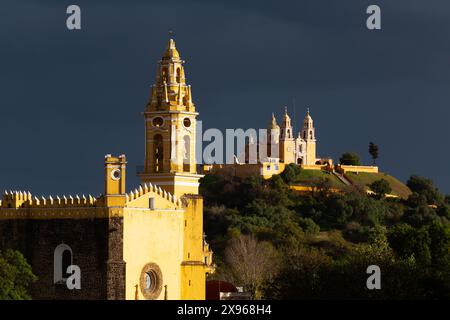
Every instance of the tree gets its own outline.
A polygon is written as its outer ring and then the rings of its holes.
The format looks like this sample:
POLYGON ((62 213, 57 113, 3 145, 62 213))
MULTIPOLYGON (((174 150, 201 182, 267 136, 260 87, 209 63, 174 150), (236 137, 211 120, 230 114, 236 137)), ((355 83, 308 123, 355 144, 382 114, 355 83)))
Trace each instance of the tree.
POLYGON ((444 202, 444 197, 434 185, 432 180, 421 177, 413 174, 407 182, 407 186, 411 189, 412 192, 418 194, 426 199, 427 203, 433 205, 433 204, 437 205, 444 202))
POLYGON ((414 257, 414 259, 422 265, 428 265, 431 261, 431 252, 430 250, 431 240, 426 228, 416 229, 407 224, 401 224, 395 226, 389 231, 388 236, 389 244, 398 256, 402 258, 407 258, 414 257))
POLYGON ((300 175, 301 171, 301 170, 300 166, 292 163, 287 165, 286 165, 284 170, 280 175, 287 184, 290 184, 296 181, 297 177, 300 175))
POLYGON ((37 277, 33 274, 30 266, 20 252, 12 250, 7 250, 3 252, 0 251, 0 300, 27 300, 31 298, 27 290, 28 286, 33 282, 37 280, 37 277))
POLYGON ((389 194, 392 190, 392 189, 388 181, 384 179, 380 179, 373 182, 369 185, 369 187, 376 195, 379 199, 384 198, 386 194, 389 194))
POLYGON ((432 223, 428 228, 428 233, 430 237, 431 241, 430 249, 431 253, 432 261, 435 265, 441 265, 445 268, 448 268, 450 265, 450 226, 439 223, 432 223))
POLYGON ((325 229, 327 228, 344 229, 347 224, 352 221, 357 222, 364 226, 374 226, 383 222, 389 214, 389 208, 387 203, 376 200, 363 194, 353 192, 342 195, 337 194, 323 200, 324 206, 322 214, 318 220, 319 225, 325 229))
POLYGON ((359 155, 353 152, 347 152, 343 154, 340 159, 340 163, 343 165, 352 165, 356 166, 361 164, 359 155))
POLYGON ((245 290, 250 291, 254 299, 261 299, 265 283, 273 278, 277 274, 278 268, 278 254, 272 245, 267 242, 259 242, 254 236, 242 235, 238 238, 232 239, 230 244, 225 251, 225 259, 232 273, 237 285, 243 284, 245 290))
POLYGON ((436 222, 440 220, 440 217, 436 214, 436 210, 427 205, 423 205, 417 207, 406 210, 405 214, 402 218, 405 222, 417 228, 429 225, 436 222))
MULTIPOLYGON (((214 274, 215 279, 226 280, 245 287, 255 298, 274 299, 373 299, 450 299, 450 199, 445 200, 429 180, 416 177, 410 179, 410 188, 414 190, 407 201, 396 199, 384 201, 369 196, 364 192, 349 189, 342 193, 326 192, 330 181, 319 180, 313 185, 319 191, 325 190, 323 195, 300 194, 292 191, 280 174, 266 180, 256 176, 243 179, 214 177, 202 181, 205 198, 205 230, 216 257, 217 270, 214 274), (382 271, 382 290, 367 290, 365 284, 368 276, 366 272, 367 266, 373 264, 378 265, 382 271), (430 201, 439 200, 434 207, 430 201), (362 284, 349 287, 348 283, 362 284)), ((386 189, 373 187, 380 194, 386 193, 386 189)))
POLYGON ((266 295, 271 299, 311 299, 323 297, 323 288, 324 284, 321 277, 323 273, 329 270, 333 260, 326 254, 324 250, 313 247, 297 246, 299 247, 286 248, 286 254, 284 254, 285 261, 279 273, 270 286, 266 287, 266 295))
POLYGON ((320 226, 317 225, 313 220, 309 218, 299 217, 298 219, 298 223, 307 234, 318 234, 320 230, 320 226))
POLYGON ((312 195, 313 197, 317 195, 322 198, 330 195, 332 191, 333 184, 330 178, 328 177, 320 177, 318 178, 313 178, 311 181, 311 189, 312 195))
POLYGON ((371 156, 373 160, 373 165, 377 164, 376 163, 376 159, 378 158, 378 146, 376 145, 372 142, 370 142, 369 145, 369 153, 371 156))

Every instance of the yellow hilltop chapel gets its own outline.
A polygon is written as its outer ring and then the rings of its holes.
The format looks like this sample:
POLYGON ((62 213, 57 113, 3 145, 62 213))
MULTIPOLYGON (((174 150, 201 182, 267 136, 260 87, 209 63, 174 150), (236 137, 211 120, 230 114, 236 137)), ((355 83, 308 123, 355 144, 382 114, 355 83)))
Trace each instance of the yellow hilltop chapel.
POLYGON ((31 286, 31 294, 34 299, 205 299, 206 274, 213 272, 212 253, 204 240, 203 229, 203 201, 198 191, 200 175, 196 172, 195 145, 196 111, 192 99, 190 86, 186 85, 183 63, 171 38, 158 67, 156 83, 152 88, 150 100, 144 113, 146 126, 145 153, 146 157, 144 168, 139 174, 143 185, 129 192, 125 191, 126 159, 124 155, 116 156, 106 155, 104 162, 105 192, 98 199, 91 196, 51 196, 47 198, 38 198, 25 191, 6 191, 0 202, 0 251, 10 248, 22 251, 39 280, 31 286), (79 266, 81 287, 69 289, 66 280, 71 277, 67 270, 70 265, 79 266))

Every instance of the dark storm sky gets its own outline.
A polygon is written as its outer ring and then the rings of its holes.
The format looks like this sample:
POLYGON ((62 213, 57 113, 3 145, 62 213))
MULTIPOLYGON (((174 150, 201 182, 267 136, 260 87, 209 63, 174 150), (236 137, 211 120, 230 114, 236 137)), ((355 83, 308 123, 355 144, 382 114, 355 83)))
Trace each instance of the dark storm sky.
POLYGON ((279 117, 287 104, 293 117, 292 98, 296 100, 295 123, 300 123, 309 106, 317 128, 318 155, 336 158, 344 151, 357 151, 366 163, 370 163, 367 147, 370 140, 380 145, 380 169, 405 181, 412 173, 432 178, 444 193, 450 193, 449 141, 450 89, 450 1, 426 0, 364 1, 360 0, 239 1, 33 1, 2 0, 0 4, 0 154, 0 189, 27 189, 36 194, 89 193, 97 194, 103 192, 103 155, 126 153, 129 161, 128 187, 138 184, 133 168, 143 161, 144 147, 142 111, 148 99, 150 85, 154 82, 156 63, 166 46, 168 27, 174 28, 177 46, 184 60, 188 79, 200 117, 206 127, 227 128, 265 128, 273 110, 279 117), (82 31, 68 31, 66 27, 66 6, 77 3, 82 9, 82 31), (382 31, 366 30, 366 7, 376 3, 382 8, 382 31))

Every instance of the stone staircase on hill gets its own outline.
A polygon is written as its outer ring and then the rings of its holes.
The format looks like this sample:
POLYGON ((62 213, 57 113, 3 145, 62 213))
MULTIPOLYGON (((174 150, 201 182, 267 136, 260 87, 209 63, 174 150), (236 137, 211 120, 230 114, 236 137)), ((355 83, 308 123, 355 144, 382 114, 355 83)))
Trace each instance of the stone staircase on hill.
POLYGON ((352 185, 352 182, 349 180, 342 174, 333 170, 332 172, 339 180, 345 184, 345 185, 350 186, 352 185))

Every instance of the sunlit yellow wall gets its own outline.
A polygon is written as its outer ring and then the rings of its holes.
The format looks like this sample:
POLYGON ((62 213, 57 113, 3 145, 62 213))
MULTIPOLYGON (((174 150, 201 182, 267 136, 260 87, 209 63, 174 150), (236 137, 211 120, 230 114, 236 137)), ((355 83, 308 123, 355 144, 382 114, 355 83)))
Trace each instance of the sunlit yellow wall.
POLYGON ((261 164, 261 175, 262 175, 264 179, 270 179, 273 175, 282 173, 284 171, 285 167, 285 163, 275 163, 265 162, 261 164))
POLYGON ((281 140, 280 143, 280 159, 284 164, 296 163, 295 148, 295 140, 293 139, 291 140, 281 140))
POLYGON ((183 283, 182 288, 182 300, 204 300, 206 292, 206 277, 205 270, 204 266, 200 265, 183 265, 181 270, 183 283))
MULTIPOLYGON (((157 264, 161 268, 163 279, 163 289, 157 299, 164 299, 164 285, 167 285, 168 293, 168 299, 181 299, 181 286, 180 277, 183 252, 183 234, 184 216, 182 210, 148 210, 136 208, 126 208, 124 215, 124 238, 123 242, 124 250, 124 259, 126 263, 126 299, 135 299, 136 285, 140 285, 140 278, 143 267, 148 263, 152 262, 157 264)), ((138 291, 138 299, 144 299, 139 286, 138 291)))
POLYGON ((186 198, 187 202, 187 206, 185 210, 184 233, 184 248, 181 283, 182 285, 182 299, 194 300, 197 299, 205 299, 205 288, 206 284, 205 279, 205 275, 206 269, 204 263, 203 238, 203 200, 201 196, 195 196, 193 195, 186 198))
POLYGON ((302 169, 311 170, 326 170, 326 166, 322 165, 310 165, 302 164, 301 167, 302 169))
POLYGON ((306 146, 306 160, 304 164, 309 165, 314 165, 316 161, 316 142, 312 141, 307 141, 306 146))
POLYGON ((338 165, 335 170, 343 173, 348 172, 361 172, 374 173, 378 173, 378 167, 376 166, 361 166, 343 165, 338 165))

